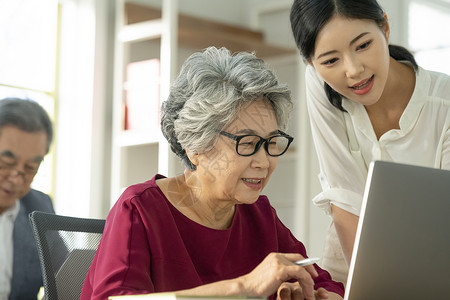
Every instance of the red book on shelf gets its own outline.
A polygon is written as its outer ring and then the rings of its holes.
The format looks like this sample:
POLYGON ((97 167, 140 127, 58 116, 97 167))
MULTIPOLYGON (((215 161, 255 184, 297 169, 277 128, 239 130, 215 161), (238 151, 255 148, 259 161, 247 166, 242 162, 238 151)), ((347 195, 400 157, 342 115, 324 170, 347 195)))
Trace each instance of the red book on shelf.
POLYGON ((155 130, 159 130, 160 116, 160 63, 159 59, 151 59, 147 60, 129 63, 126 67, 125 97, 125 122, 124 126, 126 130, 150 133, 155 130))

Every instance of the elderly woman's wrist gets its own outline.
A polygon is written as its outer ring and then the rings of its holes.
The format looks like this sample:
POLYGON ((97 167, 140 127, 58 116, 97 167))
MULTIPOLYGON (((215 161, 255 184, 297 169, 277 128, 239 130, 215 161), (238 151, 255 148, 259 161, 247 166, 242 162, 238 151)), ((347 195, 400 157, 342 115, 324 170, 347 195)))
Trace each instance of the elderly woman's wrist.
POLYGON ((230 289, 234 295, 254 296, 254 291, 251 290, 246 284, 247 280, 246 282, 244 275, 233 280, 232 279, 232 283, 230 289))

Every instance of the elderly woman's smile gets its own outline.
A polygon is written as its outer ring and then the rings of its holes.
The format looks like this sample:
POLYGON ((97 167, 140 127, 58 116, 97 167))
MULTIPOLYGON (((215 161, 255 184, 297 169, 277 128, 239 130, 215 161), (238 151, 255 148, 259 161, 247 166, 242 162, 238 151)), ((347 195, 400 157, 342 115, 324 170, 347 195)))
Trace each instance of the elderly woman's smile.
MULTIPOLYGON (((272 173, 277 166, 278 158, 271 156, 265 151, 265 147, 261 146, 253 155, 243 156, 237 153, 236 146, 236 141, 226 136, 220 135, 218 140, 213 149, 203 154, 198 155, 197 175, 202 185, 202 188, 207 190, 206 194, 214 198, 223 200, 227 199, 235 203, 244 203, 248 204, 256 201, 260 193, 269 180, 272 173)), ((267 101, 262 99, 243 106, 237 117, 224 131, 233 135, 246 135, 250 134, 260 136, 266 139, 273 135, 278 129, 278 127, 273 108, 267 101)), ((239 145, 239 150, 249 147, 253 152, 257 143, 248 143, 250 144, 239 145)), ((242 139, 239 143, 243 143, 242 139)))

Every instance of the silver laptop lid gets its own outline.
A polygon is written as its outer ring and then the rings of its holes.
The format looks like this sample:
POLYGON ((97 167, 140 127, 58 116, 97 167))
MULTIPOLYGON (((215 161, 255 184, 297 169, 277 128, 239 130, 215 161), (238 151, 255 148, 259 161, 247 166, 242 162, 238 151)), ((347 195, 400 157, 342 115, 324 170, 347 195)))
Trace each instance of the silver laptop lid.
POLYGON ((450 299, 450 171, 401 164, 376 160, 370 165, 353 254, 348 277, 345 299, 349 300, 394 299, 450 299))

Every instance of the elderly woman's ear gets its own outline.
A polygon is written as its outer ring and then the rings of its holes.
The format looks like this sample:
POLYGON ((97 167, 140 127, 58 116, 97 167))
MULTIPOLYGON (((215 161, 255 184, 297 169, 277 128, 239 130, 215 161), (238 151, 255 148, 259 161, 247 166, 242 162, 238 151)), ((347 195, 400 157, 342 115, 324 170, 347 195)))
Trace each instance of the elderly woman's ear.
POLYGON ((190 153, 189 150, 185 149, 186 153, 186 154, 191 162, 191 163, 197 167, 198 165, 198 155, 197 153, 193 154, 190 153))

